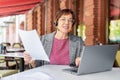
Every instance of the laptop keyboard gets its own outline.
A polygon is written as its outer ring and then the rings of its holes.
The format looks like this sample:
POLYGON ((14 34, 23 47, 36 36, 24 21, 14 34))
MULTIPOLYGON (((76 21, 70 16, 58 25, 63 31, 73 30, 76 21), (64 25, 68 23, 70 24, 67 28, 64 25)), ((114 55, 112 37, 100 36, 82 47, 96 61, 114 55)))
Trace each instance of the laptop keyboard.
POLYGON ((74 68, 71 68, 72 73, 73 72, 77 72, 78 68, 76 67, 72 67, 74 68))
POLYGON ((74 67, 70 68, 64 69, 65 71, 76 72, 77 72, 78 68, 79 67, 74 67))

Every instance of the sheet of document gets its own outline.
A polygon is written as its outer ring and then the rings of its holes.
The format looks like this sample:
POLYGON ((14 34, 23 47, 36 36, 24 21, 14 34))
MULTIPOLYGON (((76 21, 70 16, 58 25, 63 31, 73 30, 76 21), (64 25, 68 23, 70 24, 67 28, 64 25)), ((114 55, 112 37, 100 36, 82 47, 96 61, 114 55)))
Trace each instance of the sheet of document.
POLYGON ((19 30, 19 34, 25 49, 30 55, 33 59, 38 60, 44 60, 49 62, 49 59, 43 47, 37 32, 36 30, 27 31, 21 30, 19 30))

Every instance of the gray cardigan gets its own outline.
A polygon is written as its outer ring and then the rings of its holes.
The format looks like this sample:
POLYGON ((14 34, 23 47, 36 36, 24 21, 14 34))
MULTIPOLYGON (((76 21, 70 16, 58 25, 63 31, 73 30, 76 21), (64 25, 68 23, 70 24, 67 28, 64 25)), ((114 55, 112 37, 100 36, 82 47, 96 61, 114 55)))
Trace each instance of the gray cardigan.
MULTIPOLYGON (((69 48, 70 52, 69 50, 70 54, 69 52, 70 59, 70 63, 74 63, 75 62, 75 58, 81 55, 81 51, 83 46, 83 41, 80 37, 73 35, 69 33, 69 48)), ((40 38, 42 43, 47 55, 48 55, 49 58, 50 56, 50 55, 52 47, 54 36, 56 32, 55 32, 41 36, 41 38, 40 38)), ((42 62, 38 60, 36 60, 36 67, 39 66, 41 66, 43 64, 43 60, 42 62)), ((44 60, 44 64, 48 63, 49 62, 45 62, 44 60)))

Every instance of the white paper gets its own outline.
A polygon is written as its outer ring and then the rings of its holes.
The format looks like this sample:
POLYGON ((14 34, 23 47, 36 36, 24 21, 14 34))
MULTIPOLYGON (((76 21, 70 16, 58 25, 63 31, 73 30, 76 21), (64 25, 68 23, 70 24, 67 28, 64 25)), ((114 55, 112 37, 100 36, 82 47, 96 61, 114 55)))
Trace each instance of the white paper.
POLYGON ((22 41, 25 49, 30 55, 33 59, 38 60, 44 60, 49 62, 49 59, 43 47, 39 37, 36 31, 36 30, 27 31, 21 30, 19 30, 19 34, 22 41))

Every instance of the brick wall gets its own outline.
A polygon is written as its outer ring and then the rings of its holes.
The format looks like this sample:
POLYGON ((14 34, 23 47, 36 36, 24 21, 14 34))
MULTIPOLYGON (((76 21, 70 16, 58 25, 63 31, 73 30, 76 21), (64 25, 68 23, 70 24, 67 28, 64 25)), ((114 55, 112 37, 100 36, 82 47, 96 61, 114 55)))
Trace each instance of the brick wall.
POLYGON ((77 29, 78 25, 83 24, 85 24, 86 28, 86 33, 85 31, 86 37, 85 44, 88 45, 94 45, 100 43, 101 43, 105 44, 106 42, 106 11, 106 4, 107 0, 75 0, 43 0, 43 2, 41 3, 36 7, 32 10, 28 12, 26 18, 27 30, 37 29, 36 30, 38 31, 39 35, 47 34, 50 33, 55 30, 54 25, 53 25, 56 12, 60 9, 68 8, 73 10, 75 13, 77 17, 77 21, 75 26, 72 32, 72 33, 76 34, 77 29))
POLYGON ((106 33, 106 15, 105 17, 106 13, 106 9, 105 4, 106 0, 84 0, 84 20, 86 27, 86 37, 85 44, 88 45, 94 45, 99 43, 103 43, 104 44, 106 40, 106 35, 105 37, 106 33))
POLYGON ((34 29, 33 22, 33 12, 32 11, 28 11, 30 12, 26 13, 26 30, 30 30, 34 29))

